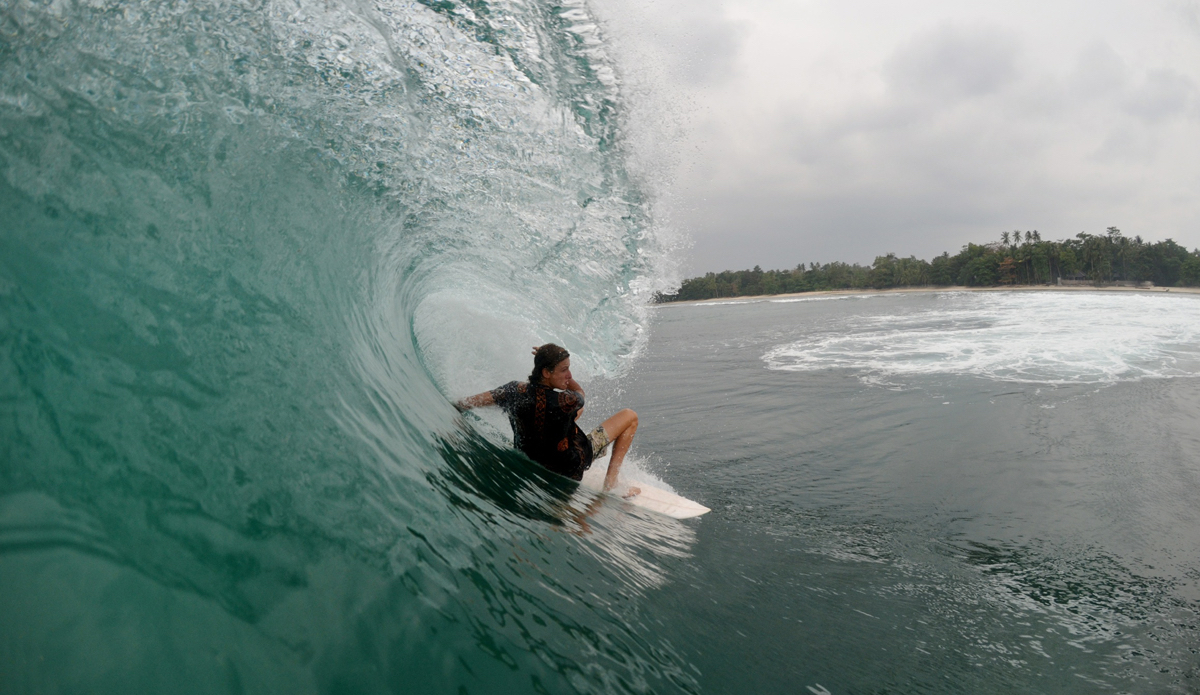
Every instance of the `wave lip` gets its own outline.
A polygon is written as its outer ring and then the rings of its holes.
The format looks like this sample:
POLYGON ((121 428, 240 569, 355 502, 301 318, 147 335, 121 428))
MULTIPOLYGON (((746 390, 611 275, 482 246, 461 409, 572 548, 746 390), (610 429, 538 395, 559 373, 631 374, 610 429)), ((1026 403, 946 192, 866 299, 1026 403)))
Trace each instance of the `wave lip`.
POLYGON ((825 332, 773 347, 762 356, 769 369, 788 371, 850 370, 869 380, 948 374, 973 376, 1000 381, 1046 384, 1107 384, 1153 378, 1200 377, 1200 304, 1188 298, 1034 293, 940 294, 935 308, 910 313, 861 315, 834 332, 825 332))

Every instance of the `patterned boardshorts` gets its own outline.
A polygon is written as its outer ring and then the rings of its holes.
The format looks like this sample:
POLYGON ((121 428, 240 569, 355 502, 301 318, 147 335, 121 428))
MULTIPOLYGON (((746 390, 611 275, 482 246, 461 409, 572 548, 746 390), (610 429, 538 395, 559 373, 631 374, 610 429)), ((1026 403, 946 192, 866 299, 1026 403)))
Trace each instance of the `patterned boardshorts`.
POLYGON ((592 447, 593 454, 593 458, 599 458, 603 451, 610 441, 602 426, 599 426, 587 434, 587 437, 592 447))

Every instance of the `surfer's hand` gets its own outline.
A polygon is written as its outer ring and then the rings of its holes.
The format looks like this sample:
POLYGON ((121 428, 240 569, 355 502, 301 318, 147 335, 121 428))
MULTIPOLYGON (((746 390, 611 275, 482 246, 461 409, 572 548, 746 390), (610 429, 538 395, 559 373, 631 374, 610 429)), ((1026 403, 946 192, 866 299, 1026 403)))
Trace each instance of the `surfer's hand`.
POLYGON ((626 491, 621 497, 625 499, 629 499, 636 496, 641 493, 640 488, 636 487, 629 487, 626 491))

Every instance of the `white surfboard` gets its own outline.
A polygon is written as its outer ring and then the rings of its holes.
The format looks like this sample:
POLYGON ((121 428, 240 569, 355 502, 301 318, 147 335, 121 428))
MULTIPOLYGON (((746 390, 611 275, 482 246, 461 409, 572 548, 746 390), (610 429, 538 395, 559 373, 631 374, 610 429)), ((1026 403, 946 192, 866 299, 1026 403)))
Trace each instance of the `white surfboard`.
MULTIPOLYGON (((707 507, 686 498, 639 481, 633 482, 619 480, 617 487, 609 494, 620 495, 630 486, 639 488, 641 492, 637 495, 621 499, 628 503, 676 519, 684 519, 699 516, 710 511, 707 507)), ((602 492, 604 479, 607 469, 607 458, 596 461, 585 473, 581 481, 582 486, 595 492, 602 492)))

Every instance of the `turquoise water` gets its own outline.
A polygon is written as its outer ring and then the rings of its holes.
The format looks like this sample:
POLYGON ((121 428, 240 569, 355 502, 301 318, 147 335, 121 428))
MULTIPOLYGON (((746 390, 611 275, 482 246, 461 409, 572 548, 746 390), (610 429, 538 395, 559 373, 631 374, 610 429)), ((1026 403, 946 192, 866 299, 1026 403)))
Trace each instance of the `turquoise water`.
POLYGON ((1197 301, 1175 296, 956 294, 645 307, 668 280, 673 240, 659 227, 630 147, 619 74, 587 6, 470 2, 0 2, 0 693, 279 693, 1196 692, 1198 436, 1197 301), (510 451, 497 413, 461 418, 448 401, 527 374, 530 344, 561 341, 588 390, 587 427, 620 406, 636 407, 643 421, 626 473, 704 502, 712 513, 681 524, 582 493, 510 451))
POLYGON ((513 3, 5 2, 0 5, 0 620, 0 692, 439 692, 618 691, 694 687, 694 675, 665 637, 633 618, 628 598, 661 581, 655 558, 675 548, 674 536, 565 533, 558 506, 569 488, 463 426, 444 394, 481 362, 500 374, 541 337, 568 344, 584 375, 614 374, 643 339, 644 308, 662 253, 637 182, 626 172, 617 86, 586 6, 513 3))

